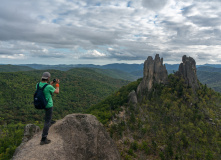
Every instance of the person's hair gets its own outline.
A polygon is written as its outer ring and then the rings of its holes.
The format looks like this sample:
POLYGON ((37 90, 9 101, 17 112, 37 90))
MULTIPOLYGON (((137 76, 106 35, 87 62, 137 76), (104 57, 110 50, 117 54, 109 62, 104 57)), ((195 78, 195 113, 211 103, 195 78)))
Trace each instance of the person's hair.
POLYGON ((44 81, 48 81, 48 79, 41 78, 43 79, 40 80, 44 81))

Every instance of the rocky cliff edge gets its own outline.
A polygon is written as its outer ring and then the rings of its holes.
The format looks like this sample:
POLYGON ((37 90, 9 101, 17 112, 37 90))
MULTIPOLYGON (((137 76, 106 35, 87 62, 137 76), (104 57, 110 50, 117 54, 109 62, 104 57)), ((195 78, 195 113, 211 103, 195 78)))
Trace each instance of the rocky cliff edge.
POLYGON ((20 147, 16 151, 13 160, 119 160, 120 156, 116 146, 114 142, 110 137, 101 123, 97 120, 95 116, 87 114, 71 114, 62 119, 58 121, 50 128, 48 137, 52 142, 49 144, 44 145, 40 145, 41 132, 37 132, 31 139, 26 142, 22 143, 20 147))

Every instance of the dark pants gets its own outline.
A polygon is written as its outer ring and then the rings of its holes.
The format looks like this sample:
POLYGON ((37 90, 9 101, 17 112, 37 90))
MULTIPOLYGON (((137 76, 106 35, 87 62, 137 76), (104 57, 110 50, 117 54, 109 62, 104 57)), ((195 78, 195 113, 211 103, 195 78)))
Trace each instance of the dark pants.
POLYGON ((46 108, 45 111, 45 120, 42 136, 42 138, 46 138, 48 134, 49 129, 51 122, 52 117, 53 107, 49 108, 46 108))

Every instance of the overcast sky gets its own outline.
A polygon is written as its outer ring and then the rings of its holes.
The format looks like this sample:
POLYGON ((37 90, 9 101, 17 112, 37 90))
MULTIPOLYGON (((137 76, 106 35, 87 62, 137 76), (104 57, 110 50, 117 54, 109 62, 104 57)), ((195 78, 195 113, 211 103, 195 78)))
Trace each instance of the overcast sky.
POLYGON ((197 64, 212 63, 221 64, 221 0, 118 0, 0 0, 0 64, 28 64, 32 63, 47 64, 99 64, 122 63, 143 63, 148 56, 153 56, 157 54, 164 58, 164 63, 180 63, 183 55, 191 56, 196 60, 197 64))

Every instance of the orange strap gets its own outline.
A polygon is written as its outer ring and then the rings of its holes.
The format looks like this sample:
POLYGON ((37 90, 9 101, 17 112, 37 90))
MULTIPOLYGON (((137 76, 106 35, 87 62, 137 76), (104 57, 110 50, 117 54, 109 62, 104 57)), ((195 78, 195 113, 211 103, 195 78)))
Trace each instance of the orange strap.
POLYGON ((57 82, 56 87, 59 87, 59 84, 57 82))

